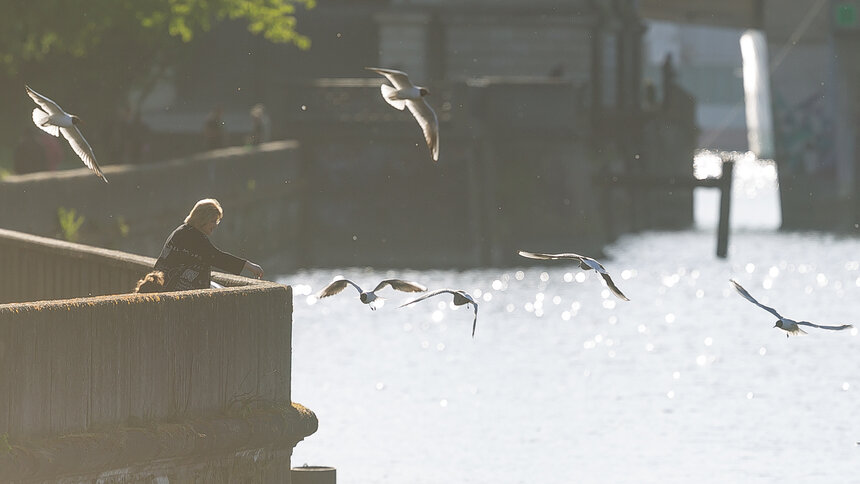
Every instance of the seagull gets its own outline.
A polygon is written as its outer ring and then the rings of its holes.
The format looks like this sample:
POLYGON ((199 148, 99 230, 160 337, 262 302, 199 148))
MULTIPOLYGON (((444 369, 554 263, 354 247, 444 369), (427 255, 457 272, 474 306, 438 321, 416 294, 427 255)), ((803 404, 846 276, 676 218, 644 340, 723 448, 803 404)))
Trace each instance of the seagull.
POLYGON ((75 115, 67 113, 52 100, 36 92, 28 86, 25 86, 28 94, 39 107, 33 110, 32 118, 35 125, 52 136, 59 137, 61 133, 85 165, 104 181, 107 181, 96 161, 95 155, 92 149, 77 127, 81 120, 75 115))
POLYGON ((819 325, 805 321, 796 321, 783 317, 774 309, 760 303, 746 290, 737 282, 732 279, 730 281, 739 294, 749 301, 772 314, 778 318, 774 326, 786 331, 786 338, 791 334, 807 334, 804 330, 799 327, 801 325, 830 330, 842 330, 854 327, 850 324, 845 324, 838 326, 819 325))
POLYGON ((430 150, 434 162, 438 162, 439 148, 439 130, 437 116, 423 97, 430 93, 426 88, 413 85, 406 73, 396 70, 371 67, 366 67, 367 70, 373 71, 387 78, 392 83, 394 87, 384 84, 381 87, 382 96, 385 101, 398 110, 409 109, 422 129, 427 144, 430 150))
POLYGON ((453 303, 457 306, 467 305, 469 304, 473 305, 474 313, 472 333, 472 337, 474 337, 476 326, 476 321, 478 309, 478 305, 472 296, 461 290, 441 289, 443 290, 437 290, 412 300, 401 305, 400 307, 408 306, 422 300, 444 293, 449 293, 453 295, 453 303))
POLYGON ((592 258, 572 253, 561 253, 557 254, 537 253, 529 252, 521 250, 517 253, 521 256, 532 259, 545 260, 561 260, 565 259, 574 260, 578 262, 580 268, 584 270, 594 270, 600 274, 611 291, 619 298, 626 301, 630 301, 613 282, 609 274, 602 265, 596 260, 592 258))
POLYGON ((371 291, 365 291, 351 280, 345 279, 337 279, 329 284, 318 293, 316 298, 323 298, 337 294, 344 290, 348 285, 352 285, 359 293, 359 297, 362 303, 369 305, 373 311, 384 304, 382 297, 376 295, 375 293, 387 286, 389 286, 396 290, 407 292, 423 292, 428 289, 420 284, 399 279, 387 279, 382 281, 371 291))

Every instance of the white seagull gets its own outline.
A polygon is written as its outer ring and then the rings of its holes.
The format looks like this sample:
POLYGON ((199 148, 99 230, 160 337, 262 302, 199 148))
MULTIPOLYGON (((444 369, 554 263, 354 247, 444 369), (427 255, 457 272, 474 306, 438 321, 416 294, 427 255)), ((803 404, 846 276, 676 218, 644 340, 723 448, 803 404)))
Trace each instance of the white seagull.
POLYGON ((323 298, 337 294, 344 290, 348 285, 352 285, 359 293, 359 298, 362 303, 369 305, 373 311, 384 304, 384 298, 376 295, 376 291, 380 290, 389 285, 393 289, 405 292, 423 292, 428 289, 420 284, 399 279, 388 279, 381 281, 372 291, 365 291, 351 280, 345 279, 337 279, 330 283, 317 294, 317 298, 323 298))
POLYGON ((434 162, 438 162, 439 150, 439 131, 437 115, 423 97, 430 93, 426 88, 413 85, 406 73, 397 70, 369 67, 365 68, 385 76, 394 87, 385 84, 381 84, 381 91, 384 100, 396 109, 401 110, 408 108, 421 127, 427 144, 430 150, 434 162))
POLYGON ((62 134, 76 153, 86 166, 107 183, 107 180, 98 166, 93 150, 76 126, 81 120, 75 115, 67 113, 52 100, 32 90, 29 86, 25 86, 28 94, 39 107, 33 110, 32 117, 34 124, 45 132, 57 137, 62 134))
POLYGON ((805 321, 796 321, 783 317, 774 309, 760 303, 746 290, 737 282, 732 279, 730 281, 739 294, 749 301, 761 308, 769 312, 778 318, 774 326, 786 331, 786 338, 791 334, 808 334, 798 326, 800 325, 807 326, 823 329, 832 330, 842 330, 854 327, 850 324, 845 324, 838 326, 834 326, 820 325, 805 321))
POLYGON ((448 293, 453 295, 453 303, 457 306, 459 306, 471 304, 474 309, 474 313, 472 333, 472 337, 474 338, 476 326, 476 321, 478 309, 478 304, 471 295, 461 290, 441 289, 443 290, 437 290, 412 300, 403 304, 398 307, 402 307, 413 304, 422 300, 444 293, 448 293))
POLYGON ((586 270, 594 270, 601 275, 609 288, 618 298, 626 301, 630 301, 613 282, 609 274, 605 269, 600 262, 592 258, 572 253, 565 253, 553 254, 529 252, 521 250, 517 252, 521 256, 532 259, 545 260, 572 260, 576 261, 581 269, 586 270))

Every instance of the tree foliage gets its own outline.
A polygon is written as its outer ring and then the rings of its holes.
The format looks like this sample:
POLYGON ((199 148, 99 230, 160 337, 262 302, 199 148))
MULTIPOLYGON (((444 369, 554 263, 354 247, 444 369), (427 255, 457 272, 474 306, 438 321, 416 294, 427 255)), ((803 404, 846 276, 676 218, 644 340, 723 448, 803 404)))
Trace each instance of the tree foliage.
POLYGON ((196 33, 207 31, 225 19, 245 19, 249 30, 273 42, 291 43, 305 50, 310 46, 310 40, 296 31, 296 5, 313 8, 316 0, 29 0, 2 0, 0 6, 4 14, 0 20, 0 63, 8 74, 15 75, 28 64, 49 60, 53 56, 80 58, 96 56, 123 48, 138 49, 125 52, 131 55, 141 54, 153 56, 157 53, 175 46, 177 41, 190 42, 196 33))

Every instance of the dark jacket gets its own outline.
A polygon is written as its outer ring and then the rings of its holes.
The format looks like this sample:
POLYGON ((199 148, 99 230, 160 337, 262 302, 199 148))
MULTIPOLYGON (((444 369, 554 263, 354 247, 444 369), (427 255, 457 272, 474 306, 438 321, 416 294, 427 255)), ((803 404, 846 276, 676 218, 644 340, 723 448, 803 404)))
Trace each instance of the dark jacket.
POLYGON ((206 235, 199 230, 187 224, 182 224, 173 231, 166 241, 154 268, 163 271, 165 275, 165 291, 172 291, 209 288, 211 279, 210 271, 213 266, 224 271, 238 275, 244 269, 245 260, 220 250, 214 246, 206 235))

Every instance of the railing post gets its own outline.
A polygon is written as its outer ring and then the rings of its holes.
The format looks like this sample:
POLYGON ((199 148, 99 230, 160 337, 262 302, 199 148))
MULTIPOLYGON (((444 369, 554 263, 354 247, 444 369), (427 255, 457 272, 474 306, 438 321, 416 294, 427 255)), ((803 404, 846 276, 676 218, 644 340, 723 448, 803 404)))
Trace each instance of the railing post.
POLYGON ((728 247, 729 225, 729 217, 730 213, 734 160, 724 158, 722 164, 722 172, 720 180, 720 207, 718 229, 718 236, 716 253, 718 258, 726 258, 728 247))

